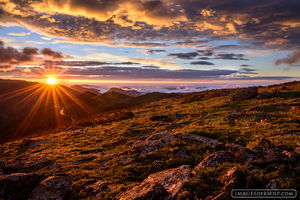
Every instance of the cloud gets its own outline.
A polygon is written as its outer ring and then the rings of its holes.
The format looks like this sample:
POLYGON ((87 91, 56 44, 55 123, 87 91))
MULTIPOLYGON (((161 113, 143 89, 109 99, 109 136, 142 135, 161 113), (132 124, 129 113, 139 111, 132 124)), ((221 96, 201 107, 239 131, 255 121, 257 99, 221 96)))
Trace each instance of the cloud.
POLYGON ((194 61, 196 62, 192 62, 189 64, 196 65, 213 65, 215 64, 210 62, 204 61, 194 61))
POLYGON ((290 55, 285 58, 283 58, 276 60, 275 64, 278 65, 283 64, 287 64, 291 65, 299 61, 300 59, 300 51, 298 51, 294 52, 294 53, 290 55))
POLYGON ((188 53, 174 53, 168 54, 168 56, 173 57, 175 57, 181 59, 192 59, 196 57, 197 55, 198 57, 198 53, 196 52, 190 52, 188 53))
POLYGON ((143 51, 147 52, 149 54, 159 53, 166 52, 166 50, 158 49, 144 49, 143 51))
POLYGON ((49 48, 45 48, 40 51, 42 55, 54 58, 55 59, 60 59, 64 58, 64 56, 61 52, 53 51, 53 50, 49 48))
POLYGON ((251 65, 245 64, 241 64, 240 67, 251 67, 251 65))
POLYGON ((244 59, 244 54, 240 54, 228 53, 220 53, 216 55, 215 58, 216 59, 231 60, 249 60, 245 58, 244 59))
POLYGON ((211 70, 184 70, 182 69, 178 70, 174 70, 162 69, 154 67, 123 67, 107 66, 96 68, 73 69, 69 69, 65 74, 72 74, 84 76, 93 75, 98 75, 103 77, 107 77, 110 79, 128 79, 132 78, 139 79, 192 79, 211 78, 215 78, 226 75, 230 75, 239 72, 236 70, 219 70, 215 69, 211 70))
POLYGON ((27 33, 23 32, 21 33, 9 33, 6 35, 15 36, 21 36, 19 37, 28 35, 32 34, 29 32, 27 33))
POLYGON ((281 0, 266 1, 254 0, 250 1, 230 0, 197 1, 193 0, 126 0, 87 0, 83 1, 75 0, 37 0, 33 1, 13 0, 6 0, 1 3, 2 10, 1 17, 2 25, 16 24, 20 26, 24 26, 35 32, 38 32, 48 37, 58 37, 69 42, 77 42, 102 43, 106 45, 132 46, 138 48, 178 45, 183 47, 196 48, 205 43, 216 40, 236 39, 240 44, 231 47, 223 45, 217 48, 242 48, 246 41, 249 46, 265 49, 295 49, 299 47, 300 23, 300 2, 295 0, 291 1, 281 0))
POLYGON ((6 72, 7 71, 11 69, 14 69, 16 65, 24 65, 26 64, 39 65, 44 61, 46 57, 48 58, 57 59, 61 59, 65 56, 59 52, 54 51, 49 48, 42 49, 40 54, 37 48, 27 47, 23 48, 22 51, 19 50, 15 48, 9 46, 5 47, 3 42, 0 39, 0 64, 2 67, 2 72, 4 68, 6 72), (44 57, 40 56, 44 55, 44 57))
POLYGON ((239 74, 258 74, 256 69, 245 67, 241 67, 240 70, 239 74))

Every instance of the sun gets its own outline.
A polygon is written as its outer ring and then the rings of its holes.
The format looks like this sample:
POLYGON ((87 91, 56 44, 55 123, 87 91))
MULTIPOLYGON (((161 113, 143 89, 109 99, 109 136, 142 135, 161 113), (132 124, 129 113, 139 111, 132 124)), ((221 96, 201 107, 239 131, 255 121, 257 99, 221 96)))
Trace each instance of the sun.
POLYGON ((48 77, 46 83, 50 85, 54 85, 57 84, 57 79, 54 77, 48 77))

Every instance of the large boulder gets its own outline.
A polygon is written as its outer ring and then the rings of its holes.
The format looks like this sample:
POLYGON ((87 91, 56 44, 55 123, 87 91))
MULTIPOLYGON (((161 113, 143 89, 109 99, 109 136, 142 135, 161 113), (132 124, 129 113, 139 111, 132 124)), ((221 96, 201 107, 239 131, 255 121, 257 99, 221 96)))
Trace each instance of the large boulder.
POLYGON ((121 194, 120 200, 139 200, 158 199, 175 198, 181 188, 183 183, 191 177, 191 169, 189 165, 184 165, 177 168, 170 169, 155 173, 148 176, 142 183, 128 191, 122 195, 121 194))
POLYGON ((49 177, 37 185, 30 195, 29 200, 44 200, 61 199, 65 199, 71 192, 71 182, 70 178, 66 175, 60 175, 58 176, 53 176, 49 177))
POLYGON ((133 148, 133 152, 135 153, 139 153, 142 155, 153 153, 164 147, 166 144, 171 142, 174 140, 176 140, 176 138, 172 133, 166 132, 162 132, 160 133, 154 134, 150 136, 144 140, 141 140, 134 143, 133 148))
POLYGON ((248 87, 250 88, 245 88, 237 92, 231 97, 231 101, 240 101, 256 98, 258 94, 258 88, 256 87, 248 87))
POLYGON ((230 163, 234 162, 234 157, 231 153, 224 151, 217 151, 219 152, 215 152, 209 155, 197 165, 194 169, 194 174, 197 170, 201 169, 205 169, 216 168, 220 165, 224 163, 230 163))
POLYGON ((40 174, 34 173, 13 173, 15 174, 5 175, 1 175, 0 178, 0 198, 6 199, 19 200, 27 199, 31 192, 38 183, 45 178, 45 176, 40 174))

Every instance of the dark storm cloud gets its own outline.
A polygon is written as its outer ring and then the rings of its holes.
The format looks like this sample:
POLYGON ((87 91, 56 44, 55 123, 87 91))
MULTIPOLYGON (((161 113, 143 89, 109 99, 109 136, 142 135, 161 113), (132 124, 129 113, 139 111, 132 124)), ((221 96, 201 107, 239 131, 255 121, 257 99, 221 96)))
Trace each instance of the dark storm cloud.
MULTIPOLYGON (((242 42, 247 41, 247 45, 258 48, 296 49, 300 44, 300 1, 296 0, 254 0, 250 1, 230 0, 213 0, 209 1, 199 0, 139 0, 135 1, 127 0, 113 0, 109 1, 99 0, 37 0, 33 1, 13 0, 7 0, 2 3, 2 7, 5 17, 18 23, 53 36, 60 37, 72 42, 96 42, 108 45, 118 45, 138 47, 152 47, 178 45, 185 47, 196 47, 206 42, 203 38, 207 38, 209 41, 235 39, 242 42), (164 41, 163 43, 156 41, 164 41)), ((227 48, 238 49, 244 46, 234 45, 228 46, 224 45, 216 48, 221 49, 227 48)))
POLYGON ((285 58, 280 59, 276 60, 275 64, 278 65, 283 64, 287 64, 291 65, 299 61, 300 61, 300 51, 297 51, 290 55, 285 58))
POLYGON ((244 54, 240 54, 228 53, 220 53, 216 55, 215 58, 216 59, 231 60, 249 60, 245 58, 244 59, 244 54))
POLYGON ((198 57, 198 53, 196 52, 190 52, 188 53, 174 53, 168 54, 168 56, 173 57, 175 57, 181 59, 192 59, 196 57, 197 55, 198 57))
POLYGON ((189 64, 196 65, 213 65, 215 64, 210 62, 204 61, 194 61, 196 62, 192 62, 189 64))

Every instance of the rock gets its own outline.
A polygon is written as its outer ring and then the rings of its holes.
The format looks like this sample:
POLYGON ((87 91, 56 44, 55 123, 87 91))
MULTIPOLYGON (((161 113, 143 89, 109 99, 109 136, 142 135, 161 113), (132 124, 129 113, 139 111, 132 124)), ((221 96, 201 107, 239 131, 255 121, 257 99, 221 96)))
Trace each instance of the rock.
POLYGON ((111 190, 110 186, 109 188, 109 183, 104 181, 99 181, 91 185, 85 186, 82 190, 81 188, 80 194, 81 196, 96 197, 97 197, 97 195, 101 192, 110 192, 111 190))
POLYGON ((235 112, 234 112, 232 113, 227 114, 226 119, 227 120, 232 122, 236 120, 237 119, 238 119, 243 115, 235 112))
POLYGON ((240 169, 237 167, 233 167, 220 176, 218 180, 223 184, 224 184, 224 187, 222 189, 222 191, 224 191, 214 198, 213 199, 213 200, 230 199, 231 195, 231 191, 239 185, 241 181, 241 177, 242 173, 240 169))
POLYGON ((242 173, 240 169, 236 166, 232 168, 227 171, 217 179, 222 183, 222 184, 226 186, 227 185, 232 184, 230 183, 234 183, 234 187, 239 181, 240 177, 242 173))
POLYGON ((211 196, 208 196, 203 199, 205 200, 211 200, 215 197, 211 196))
POLYGON ((150 117, 150 120, 153 121, 158 121, 169 122, 170 121, 170 117, 166 115, 158 115, 150 117))
POLYGON ((158 199, 175 198, 180 190, 183 183, 191 177, 191 169, 189 165, 184 165, 177 168, 161 171, 150 175, 140 184, 131 189, 121 196, 120 200, 131 200, 152 199, 158 199), (157 198, 153 198, 154 195, 157 198), (150 196, 152 198, 146 198, 150 196))
POLYGON ((258 88, 256 87, 248 87, 250 88, 245 88, 236 93, 231 97, 231 101, 240 101, 252 99, 256 97, 257 97, 258 93, 258 88))
POLYGON ((220 151, 213 153, 209 155, 197 165, 194 169, 194 173, 198 170, 203 168, 205 169, 216 168, 220 165, 227 162, 227 163, 231 163, 234 162, 234 157, 231 153, 223 151, 220 151))
POLYGON ((260 106, 256 105, 258 106, 253 106, 248 109, 248 111, 264 111, 264 108, 261 106, 260 106))
POLYGON ((201 136, 194 134, 180 134, 176 135, 180 138, 181 138, 185 140, 188 140, 204 143, 210 146, 214 146, 220 143, 218 142, 220 141, 213 139, 209 138, 202 136, 201 136))
POLYGON ((226 143, 226 148, 227 148, 234 154, 236 159, 241 161, 245 161, 250 162, 256 159, 256 154, 254 152, 247 148, 243 147, 242 146, 228 143, 227 145, 226 143))
POLYGON ((164 147, 167 143, 169 143, 174 140, 176 140, 176 137, 172 134, 167 132, 163 132, 161 133, 153 134, 144 140, 135 142, 133 146, 133 152, 135 153, 139 153, 142 155, 153 153, 164 147))
POLYGON ((276 180, 270 180, 270 182, 266 185, 266 189, 278 189, 278 184, 276 180))
POLYGON ((43 200, 62 199, 66 199, 67 197, 71 192, 71 182, 70 178, 66 175, 61 175, 57 176, 53 176, 49 177, 37 185, 30 195, 29 200, 43 200))
POLYGON ((10 199, 19 200, 27 199, 31 192, 38 183, 45 178, 45 176, 40 174, 34 173, 13 173, 15 174, 5 175, 1 175, 0 178, 0 198, 6 199, 10 199))
POLYGON ((268 149, 265 155, 257 159, 250 163, 253 163, 251 164, 264 165, 262 166, 267 165, 275 162, 277 163, 281 163, 287 161, 288 157, 284 154, 279 151, 272 149, 268 149))
POLYGON ((179 157, 184 159, 189 157, 188 156, 186 153, 185 149, 180 147, 178 148, 177 148, 172 152, 176 154, 175 155, 179 157))
POLYGON ((46 144, 49 142, 46 140, 36 139, 30 138, 32 139, 27 138, 25 140, 24 138, 20 144, 20 148, 35 148, 41 145, 42 144, 46 144))
POLYGON ((259 99, 261 99, 270 98, 274 96, 274 93, 264 92, 260 93, 259 93, 256 98, 259 99))
POLYGON ((298 106, 293 106, 290 108, 290 112, 300 112, 300 107, 298 106))

